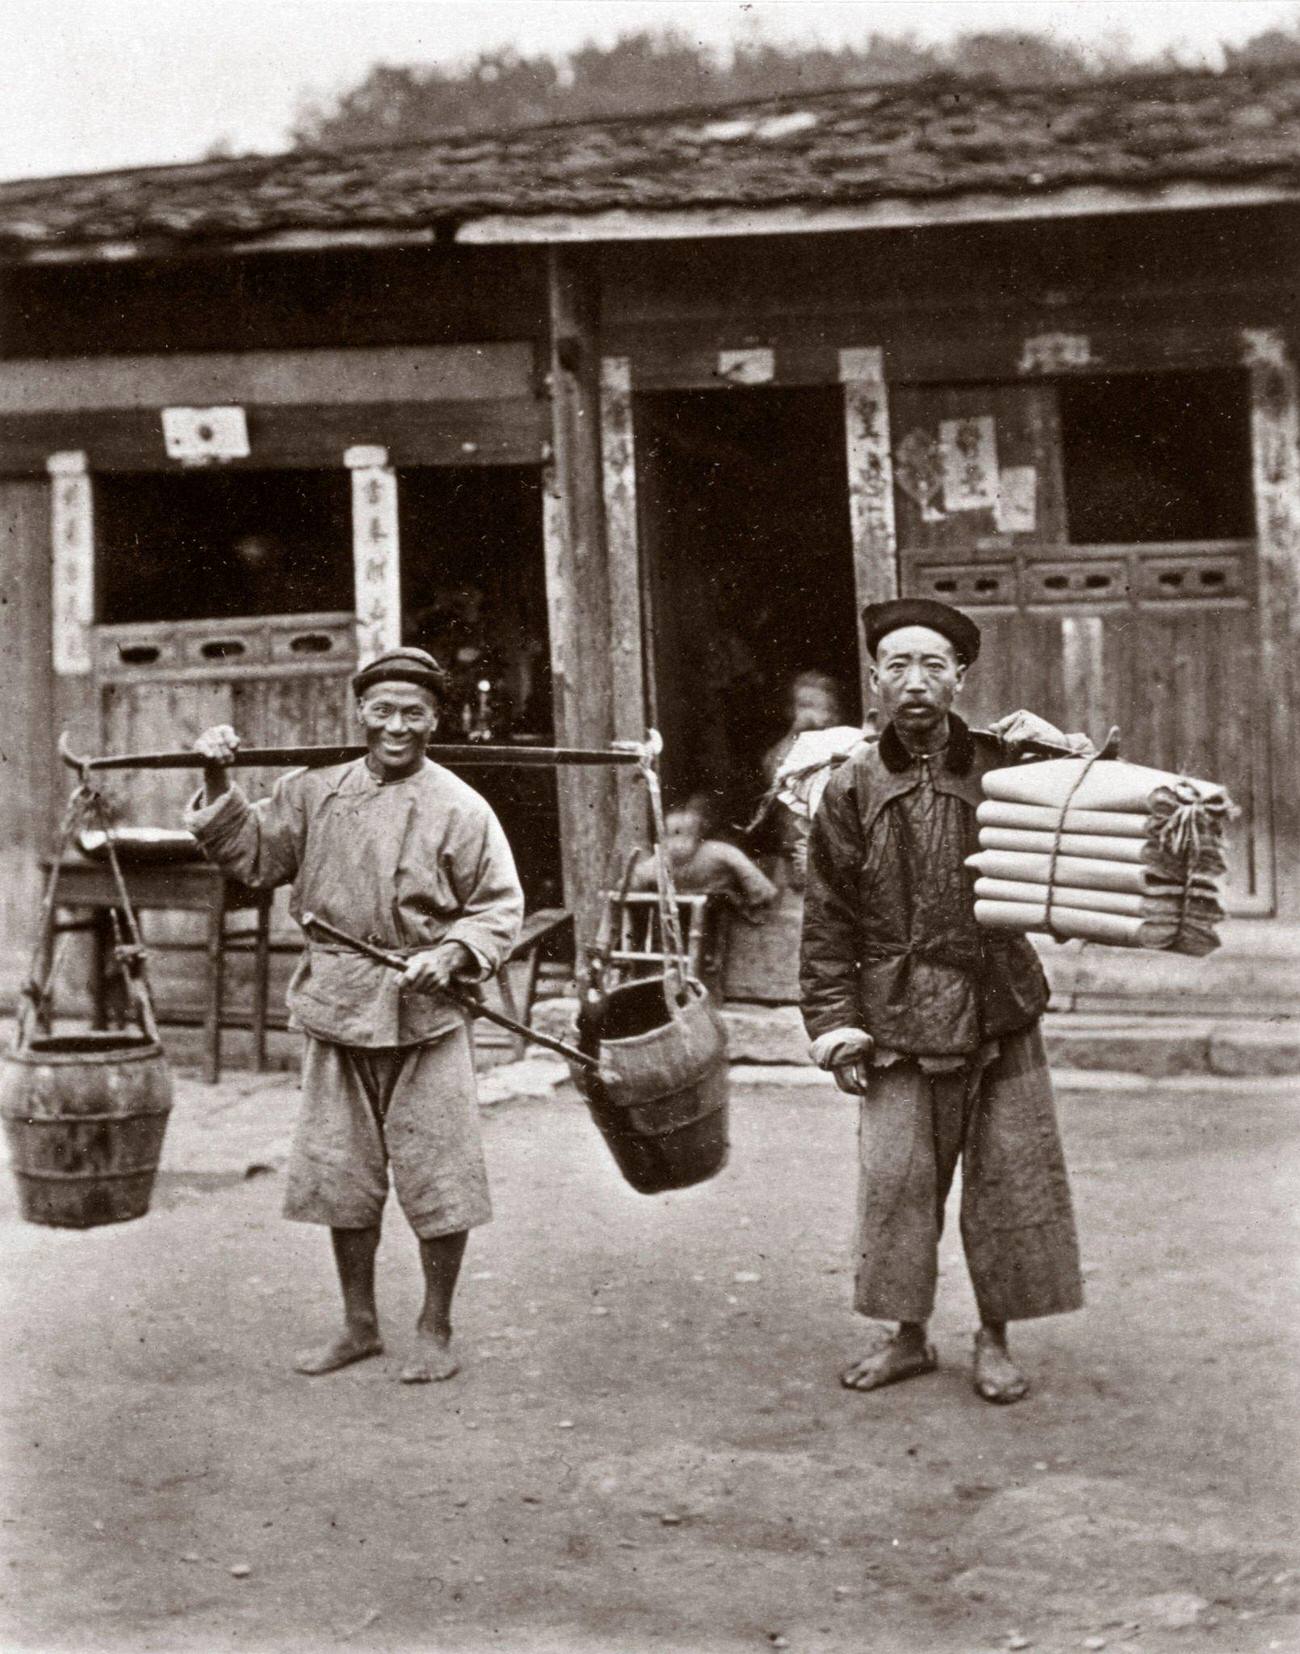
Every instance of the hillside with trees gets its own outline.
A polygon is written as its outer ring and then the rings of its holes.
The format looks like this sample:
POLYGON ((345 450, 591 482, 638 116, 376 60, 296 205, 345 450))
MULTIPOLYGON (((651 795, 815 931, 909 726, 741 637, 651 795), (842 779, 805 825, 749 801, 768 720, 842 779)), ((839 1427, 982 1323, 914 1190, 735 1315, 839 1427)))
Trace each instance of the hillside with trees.
MULTIPOLYGON (((642 30, 625 34, 609 46, 589 44, 565 56, 523 55, 508 47, 483 52, 470 61, 452 65, 374 65, 354 88, 301 106, 293 134, 296 147, 330 149, 414 140, 451 130, 494 131, 546 122, 604 118, 941 76, 1014 84, 1070 84, 1096 77, 1141 74, 1186 67, 1175 53, 1139 57, 1122 37, 1088 51, 1046 33, 966 30, 939 45, 910 34, 870 34, 861 45, 803 45, 759 39, 742 41, 722 55, 678 32, 642 30)), ((1272 29, 1236 47, 1224 46, 1225 68, 1240 69, 1300 58, 1300 15, 1290 28, 1272 29)))

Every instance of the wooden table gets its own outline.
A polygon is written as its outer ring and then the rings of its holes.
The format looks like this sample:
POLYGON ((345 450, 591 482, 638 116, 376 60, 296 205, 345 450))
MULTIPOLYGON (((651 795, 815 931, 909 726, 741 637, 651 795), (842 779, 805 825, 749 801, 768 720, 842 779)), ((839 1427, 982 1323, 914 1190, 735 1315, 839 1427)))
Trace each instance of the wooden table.
MULTIPOLYGON (((168 864, 123 864, 123 874, 133 906, 138 909, 206 913, 208 920, 205 942, 207 977, 203 1019, 206 1080, 215 1084, 221 1073, 221 1033, 223 1025, 251 1027, 257 1070, 265 1068, 272 892, 252 889, 226 877, 216 868, 204 862, 168 864), (233 1022, 225 1018, 224 987, 226 953, 251 949, 254 955, 253 1001, 250 1019, 233 1022), (254 928, 235 931, 227 929, 227 916, 242 911, 254 914, 254 928)), ((56 920, 53 934, 89 933, 92 939, 92 979, 93 1027, 104 1028, 108 1023, 107 985, 115 937, 112 915, 122 908, 111 868, 107 863, 68 856, 60 865, 56 910, 88 912, 88 918, 56 920)), ((42 868, 47 877, 53 864, 48 859, 42 868)))

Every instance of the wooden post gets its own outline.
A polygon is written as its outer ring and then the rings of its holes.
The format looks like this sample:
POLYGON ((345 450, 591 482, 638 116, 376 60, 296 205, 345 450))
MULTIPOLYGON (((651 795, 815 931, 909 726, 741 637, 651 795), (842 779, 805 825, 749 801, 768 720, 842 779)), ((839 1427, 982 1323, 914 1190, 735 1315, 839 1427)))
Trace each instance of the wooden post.
POLYGON ((869 660, 861 618, 864 605, 898 596, 897 546, 894 509, 888 398, 883 369, 883 353, 879 347, 846 348, 839 352, 839 373, 844 395, 848 491, 857 601, 860 672, 864 713, 869 702, 869 660))
MULTIPOLYGON (((5 662, 6 682, 0 760, 0 967, 4 972, 6 999, 27 972, 41 893, 38 858, 49 850, 62 799, 65 778, 54 752, 54 737, 60 726, 51 656, 53 583, 50 577, 52 490, 39 476, 1 476, 0 481, 0 656, 5 662)), ((81 693, 92 680, 85 677, 65 681, 81 693)))
MULTIPOLYGON (((545 488, 544 537, 556 739, 564 745, 601 746, 615 737, 609 567, 603 514, 597 280, 581 249, 553 248, 547 253, 551 343, 550 374, 553 450, 545 488)), ((561 768, 557 780, 564 886, 580 940, 592 937, 599 918, 599 893, 611 873, 618 826, 618 795, 611 769, 561 768)))
MULTIPOLYGON (((1279 908, 1288 917, 1300 917, 1300 808, 1294 783, 1300 771, 1300 739, 1295 728, 1300 705, 1300 395, 1295 364, 1281 331, 1251 329, 1243 332, 1243 361, 1250 375, 1253 478, 1257 530, 1262 701, 1268 707, 1276 879, 1279 908)), ((1225 681, 1224 693, 1233 692, 1225 681)))
MULTIPOLYGON (((613 719, 616 736, 626 739, 641 739, 646 724, 644 630, 639 551, 631 370, 628 358, 610 357, 601 363, 601 404, 603 499, 609 574, 613 719)), ((618 816, 616 843, 620 862, 639 843, 645 843, 648 828, 645 790, 636 774, 621 770, 616 777, 618 816)))
POLYGON ((384 447, 364 445, 347 448, 343 457, 352 479, 353 552, 357 654, 360 662, 400 645, 402 627, 398 511, 396 478, 384 447))

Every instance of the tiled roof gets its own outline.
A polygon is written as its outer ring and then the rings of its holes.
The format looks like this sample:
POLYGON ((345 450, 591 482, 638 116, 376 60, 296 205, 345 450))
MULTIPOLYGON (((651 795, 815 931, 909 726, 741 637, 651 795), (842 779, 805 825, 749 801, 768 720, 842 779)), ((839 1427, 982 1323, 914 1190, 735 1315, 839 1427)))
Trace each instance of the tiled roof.
POLYGON ((719 108, 481 134, 456 134, 411 144, 329 153, 303 153, 0 184, 0 252, 13 255, 108 242, 248 241, 295 231, 454 228, 476 218, 732 207, 846 207, 892 198, 935 199, 973 193, 1040 197, 1078 186, 1158 187, 1183 182, 1300 186, 1300 67, 1245 73, 1187 73, 1038 89, 941 80, 837 91, 719 108))

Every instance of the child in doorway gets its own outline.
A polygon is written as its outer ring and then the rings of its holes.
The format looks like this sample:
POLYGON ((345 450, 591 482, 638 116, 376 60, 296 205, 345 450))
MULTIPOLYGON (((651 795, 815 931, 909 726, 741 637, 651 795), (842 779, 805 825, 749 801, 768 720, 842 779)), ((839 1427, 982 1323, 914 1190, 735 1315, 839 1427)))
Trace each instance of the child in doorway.
MULTIPOLYGON (((666 809, 665 834, 662 849, 675 888, 681 894, 712 893, 725 895, 746 916, 753 917, 777 898, 777 888, 743 851, 728 842, 707 836, 712 825, 710 807, 705 796, 697 794, 666 809)), ((632 891, 651 891, 657 888, 655 854, 643 853, 633 869, 629 886, 632 891)))

